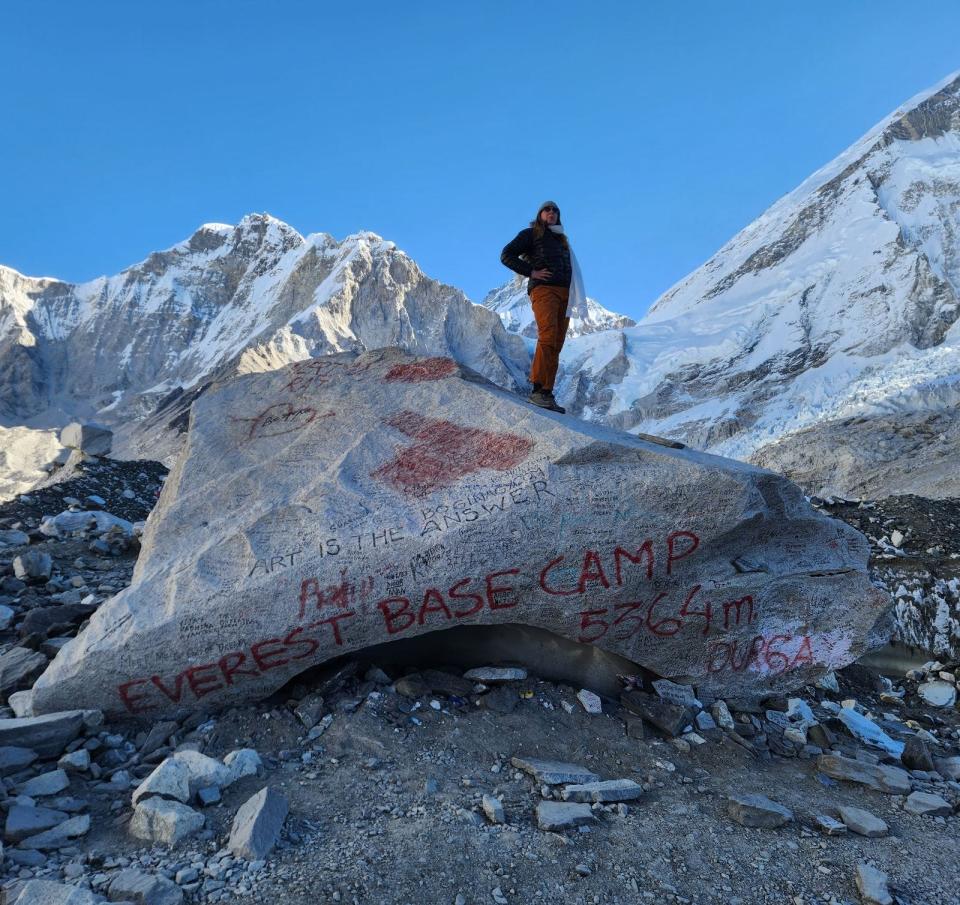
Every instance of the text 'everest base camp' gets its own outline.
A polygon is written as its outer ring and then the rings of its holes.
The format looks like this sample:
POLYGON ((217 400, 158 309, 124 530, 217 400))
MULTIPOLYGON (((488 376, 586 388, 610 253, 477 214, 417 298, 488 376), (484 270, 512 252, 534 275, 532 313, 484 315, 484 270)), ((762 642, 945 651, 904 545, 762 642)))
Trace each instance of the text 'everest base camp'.
POLYGON ((316 359, 214 385, 193 404, 187 441, 147 524, 131 585, 99 608, 84 631, 61 651, 31 690, 35 714, 85 707, 117 716, 155 716, 180 711, 209 710, 267 695, 310 666, 378 643, 433 632, 440 661, 446 629, 461 625, 526 624, 602 648, 707 694, 746 700, 797 687, 853 661, 878 642, 890 600, 868 580, 868 543, 858 532, 813 510, 787 479, 749 465, 542 412, 448 358, 420 358, 389 349, 316 359))

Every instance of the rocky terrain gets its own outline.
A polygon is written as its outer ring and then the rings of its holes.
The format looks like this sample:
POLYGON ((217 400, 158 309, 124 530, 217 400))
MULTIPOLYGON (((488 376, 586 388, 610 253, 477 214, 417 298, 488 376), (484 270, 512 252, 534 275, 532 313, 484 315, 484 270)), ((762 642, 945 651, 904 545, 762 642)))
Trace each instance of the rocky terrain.
MULTIPOLYGON (((436 657, 391 656, 387 647, 371 658, 355 655, 305 673, 261 703, 145 723, 106 722, 94 710, 43 718, 0 718, 4 832, 3 886, 8 902, 61 902, 67 894, 150 903, 218 902, 471 903, 833 903, 884 902, 947 905, 960 897, 960 873, 955 856, 960 835, 960 717, 956 705, 957 658, 918 656, 916 669, 887 678, 866 666, 851 666, 791 696, 739 711, 648 675, 622 675, 619 694, 597 696, 577 685, 540 679, 513 662, 474 674, 436 657)), ((3 699, 30 685, 34 673, 16 665, 26 656, 46 657, 82 626, 85 615, 129 581, 137 553, 137 524, 148 514, 166 473, 158 464, 77 457, 45 486, 0 506, 5 627, 0 665, 3 699), (92 517, 51 534, 50 514, 108 513, 119 520, 105 529, 92 517)), ((874 579, 892 584, 929 573, 935 585, 958 558, 958 503, 905 497, 877 502, 816 501, 872 538, 874 579)))

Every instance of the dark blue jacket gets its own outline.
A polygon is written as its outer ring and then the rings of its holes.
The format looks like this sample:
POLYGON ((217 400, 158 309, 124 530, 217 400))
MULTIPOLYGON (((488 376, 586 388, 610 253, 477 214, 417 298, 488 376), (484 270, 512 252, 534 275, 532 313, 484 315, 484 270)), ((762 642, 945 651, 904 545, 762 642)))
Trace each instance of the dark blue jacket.
POLYGON ((528 280, 528 295, 536 286, 543 285, 559 286, 568 288, 571 282, 572 272, 569 247, 560 236, 547 229, 538 239, 533 228, 529 227, 519 232, 517 236, 505 246, 501 254, 501 262, 516 273, 529 278, 533 270, 548 269, 552 276, 546 280, 528 280))

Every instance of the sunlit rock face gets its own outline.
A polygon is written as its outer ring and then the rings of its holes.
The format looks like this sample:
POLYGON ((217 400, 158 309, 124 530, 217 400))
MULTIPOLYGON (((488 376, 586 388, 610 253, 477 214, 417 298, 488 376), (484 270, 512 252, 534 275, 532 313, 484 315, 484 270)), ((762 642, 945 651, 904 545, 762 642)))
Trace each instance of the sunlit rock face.
POLYGON ((432 632, 441 661, 445 629, 460 625, 528 624, 617 653, 668 677, 725 695, 758 695, 794 687, 855 659, 875 641, 871 632, 891 603, 867 579, 867 541, 852 528, 814 512, 787 480, 744 463, 666 446, 532 407, 446 357, 416 358, 394 349, 361 354, 340 354, 234 379, 212 387, 193 404, 186 444, 149 520, 132 584, 98 610, 86 630, 63 650, 33 688, 36 712, 93 706, 114 714, 148 715, 246 701, 270 693, 310 665, 375 644, 432 632))

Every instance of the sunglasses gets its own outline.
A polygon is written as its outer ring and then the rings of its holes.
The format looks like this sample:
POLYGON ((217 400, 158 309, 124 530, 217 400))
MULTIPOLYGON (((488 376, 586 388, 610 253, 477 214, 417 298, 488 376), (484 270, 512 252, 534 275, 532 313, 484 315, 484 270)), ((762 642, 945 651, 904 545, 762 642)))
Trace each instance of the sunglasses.
POLYGON ((559 208, 551 205, 543 208, 542 207, 542 211, 559 213, 559 208))

